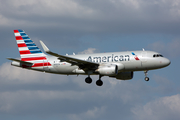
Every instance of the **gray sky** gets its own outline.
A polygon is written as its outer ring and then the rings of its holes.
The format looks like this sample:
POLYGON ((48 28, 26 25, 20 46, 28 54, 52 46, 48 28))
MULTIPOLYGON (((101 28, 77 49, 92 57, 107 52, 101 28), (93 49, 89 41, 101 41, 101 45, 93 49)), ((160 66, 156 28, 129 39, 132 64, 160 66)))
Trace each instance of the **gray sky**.
POLYGON ((61 119, 66 120, 82 120, 86 119, 93 120, 107 120, 112 119, 117 120, 121 119, 126 120, 150 120, 154 119, 159 120, 167 120, 171 119, 176 120, 180 120, 180 97, 179 78, 180 40, 180 1, 176 0, 84 0, 30 0, 26 1, 22 0, 0 0, 0 52, 1 56, 0 75, 0 117, 5 120, 57 120, 61 119), (50 49, 61 54, 83 53, 104 52, 135 50, 141 50, 142 48, 159 52, 171 60, 171 65, 166 68, 158 70, 149 71, 150 82, 144 81, 144 76, 143 72, 135 72, 133 80, 127 81, 121 81, 107 77, 103 77, 104 85, 101 87, 96 87, 95 82, 99 76, 92 76, 93 82, 90 86, 84 82, 85 76, 69 76, 49 74, 26 70, 11 66, 9 61, 5 58, 10 57, 18 58, 19 54, 13 32, 14 29, 23 29, 40 48, 39 40, 43 40, 50 49))

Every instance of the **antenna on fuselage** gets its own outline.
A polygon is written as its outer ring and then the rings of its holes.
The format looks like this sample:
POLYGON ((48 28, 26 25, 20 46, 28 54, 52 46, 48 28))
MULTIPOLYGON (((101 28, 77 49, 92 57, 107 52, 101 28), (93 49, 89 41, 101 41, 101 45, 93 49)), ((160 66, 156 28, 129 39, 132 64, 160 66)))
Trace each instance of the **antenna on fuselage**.
POLYGON ((143 51, 146 51, 144 50, 146 49, 142 48, 143 51))

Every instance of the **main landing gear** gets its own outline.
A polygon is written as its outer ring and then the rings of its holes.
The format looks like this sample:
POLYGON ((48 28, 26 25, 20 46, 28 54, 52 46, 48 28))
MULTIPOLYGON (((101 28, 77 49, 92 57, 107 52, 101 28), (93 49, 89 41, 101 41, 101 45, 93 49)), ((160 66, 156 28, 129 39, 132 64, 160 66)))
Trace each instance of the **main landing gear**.
POLYGON ((145 72, 144 70, 145 77, 145 81, 149 81, 149 77, 147 77, 147 74, 148 70, 146 70, 145 72))
MULTIPOLYGON (((99 75, 99 80, 96 81, 96 85, 98 86, 102 86, 103 84, 103 80, 102 82, 101 77, 103 76, 99 75)), ((85 82, 89 84, 92 83, 92 80, 89 75, 85 80, 85 82)))
POLYGON ((103 76, 99 75, 99 80, 96 81, 96 85, 98 86, 102 86, 103 84, 103 83, 101 79, 101 77, 103 76))
POLYGON ((92 83, 92 79, 88 76, 85 80, 85 82, 89 84, 92 83))
POLYGON ((85 80, 85 82, 89 84, 92 83, 92 79, 91 79, 90 75, 92 72, 93 71, 88 71, 88 76, 85 80))

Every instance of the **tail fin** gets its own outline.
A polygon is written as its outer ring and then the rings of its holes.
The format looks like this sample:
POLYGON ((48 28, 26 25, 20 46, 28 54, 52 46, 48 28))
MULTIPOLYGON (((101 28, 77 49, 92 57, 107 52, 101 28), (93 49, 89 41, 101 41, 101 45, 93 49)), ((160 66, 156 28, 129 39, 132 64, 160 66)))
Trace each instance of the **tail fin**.
POLYGON ((25 32, 26 31, 20 30, 14 30, 14 34, 16 39, 19 51, 21 58, 22 61, 33 61, 42 60, 46 60, 46 56, 35 44, 28 36, 25 32))

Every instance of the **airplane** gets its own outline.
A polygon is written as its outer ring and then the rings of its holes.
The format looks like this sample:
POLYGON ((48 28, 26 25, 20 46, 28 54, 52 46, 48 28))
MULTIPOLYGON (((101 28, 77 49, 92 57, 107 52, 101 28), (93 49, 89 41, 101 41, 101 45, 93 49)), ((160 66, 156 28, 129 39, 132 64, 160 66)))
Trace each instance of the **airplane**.
POLYGON ((92 83, 91 75, 99 75, 99 79, 95 82, 97 86, 101 86, 104 84, 100 77, 107 76, 114 78, 118 80, 128 80, 132 79, 135 71, 144 71, 145 77, 145 81, 149 81, 149 77, 147 77, 147 71, 151 70, 163 68, 171 64, 170 60, 164 57, 159 53, 152 51, 145 51, 144 49, 141 51, 133 51, 117 52, 101 53, 69 55, 61 55, 50 51, 48 47, 41 41, 40 42, 44 51, 48 54, 44 54, 25 32, 24 30, 14 30, 14 33, 19 51, 21 59, 7 58, 12 61, 11 65, 31 70, 41 71, 41 72, 58 74, 67 75, 87 75, 85 82, 89 84, 92 83))

